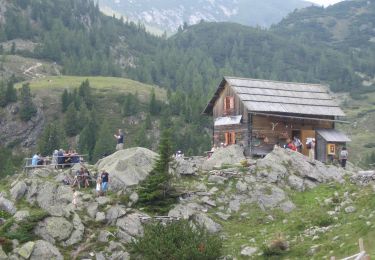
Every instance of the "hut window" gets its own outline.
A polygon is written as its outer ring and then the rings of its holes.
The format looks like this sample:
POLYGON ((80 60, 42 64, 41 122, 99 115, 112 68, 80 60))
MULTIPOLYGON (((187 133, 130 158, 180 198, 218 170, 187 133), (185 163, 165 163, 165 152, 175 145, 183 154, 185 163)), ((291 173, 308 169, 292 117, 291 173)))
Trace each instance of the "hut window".
POLYGON ((236 140, 235 136, 235 132, 226 132, 225 135, 225 144, 228 145, 235 144, 236 140))
POLYGON ((225 96, 224 105, 224 109, 225 111, 229 110, 234 109, 234 97, 232 96, 227 96, 226 98, 225 96))

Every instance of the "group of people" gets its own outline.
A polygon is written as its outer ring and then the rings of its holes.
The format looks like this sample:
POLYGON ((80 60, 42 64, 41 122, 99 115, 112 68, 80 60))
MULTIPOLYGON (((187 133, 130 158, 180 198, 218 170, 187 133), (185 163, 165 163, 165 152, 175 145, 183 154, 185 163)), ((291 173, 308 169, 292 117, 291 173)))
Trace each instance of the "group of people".
POLYGON ((52 155, 52 157, 48 156, 43 157, 38 151, 36 154, 34 154, 31 160, 31 165, 34 166, 48 165, 50 164, 55 165, 56 168, 60 167, 59 166, 63 167, 65 166, 69 166, 73 164, 79 163, 83 161, 83 158, 74 150, 69 150, 66 152, 62 149, 58 149, 60 150, 55 150, 52 155))
MULTIPOLYGON (((89 172, 87 168, 83 167, 81 167, 76 173, 74 179, 74 180, 71 185, 73 189, 73 199, 72 203, 76 209, 78 206, 78 196, 79 194, 77 189, 76 188, 77 185, 80 190, 81 184, 87 189, 90 185, 89 181, 92 177, 89 172)), ((102 172, 97 176, 96 181, 96 192, 97 196, 105 196, 108 189, 109 178, 109 174, 106 170, 102 170, 102 172)), ((71 183, 66 183, 64 179, 64 184, 69 184, 71 183)))

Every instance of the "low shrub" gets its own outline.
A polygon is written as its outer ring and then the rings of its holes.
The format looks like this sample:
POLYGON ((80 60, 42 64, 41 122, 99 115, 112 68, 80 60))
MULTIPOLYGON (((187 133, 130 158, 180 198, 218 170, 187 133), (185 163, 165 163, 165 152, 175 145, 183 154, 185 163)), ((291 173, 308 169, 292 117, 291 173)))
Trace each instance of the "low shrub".
POLYGON ((273 239, 269 245, 264 244, 262 247, 263 255, 266 256, 279 256, 284 254, 289 247, 289 244, 281 234, 278 234, 274 240, 273 239))
POLYGON ((185 260, 202 259, 212 260, 221 257, 222 241, 219 236, 210 234, 203 227, 197 226, 192 226, 186 219, 181 221, 173 222, 165 225, 160 223, 153 223, 146 225, 143 237, 131 242, 131 253, 136 259, 155 260, 174 259, 185 260))
POLYGON ((327 213, 318 211, 316 212, 312 212, 311 215, 312 225, 320 227, 326 227, 331 225, 335 222, 334 221, 333 217, 329 216, 327 213))

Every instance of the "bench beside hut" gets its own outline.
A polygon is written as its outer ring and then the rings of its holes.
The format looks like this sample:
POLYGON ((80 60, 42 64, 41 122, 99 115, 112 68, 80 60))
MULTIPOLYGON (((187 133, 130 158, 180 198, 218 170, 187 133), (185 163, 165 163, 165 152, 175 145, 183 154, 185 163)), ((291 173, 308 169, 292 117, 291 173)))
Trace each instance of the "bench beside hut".
MULTIPOLYGON (((313 137, 317 142, 316 158, 324 162, 328 160, 328 148, 332 149, 334 144, 336 156, 339 150, 350 140, 342 133, 335 129, 336 123, 347 123, 341 119, 345 114, 329 93, 326 86, 319 84, 312 84, 274 81, 246 78, 224 77, 213 96, 202 113, 213 116, 214 121, 213 128, 212 141, 215 146, 237 144, 244 146, 246 155, 263 156, 270 152, 276 144, 282 145, 295 136, 299 137, 303 144, 313 137), (333 143, 323 138, 335 136, 333 143), (320 130, 324 134, 319 134, 320 130)), ((301 152, 308 156, 308 151, 305 144, 301 152)))

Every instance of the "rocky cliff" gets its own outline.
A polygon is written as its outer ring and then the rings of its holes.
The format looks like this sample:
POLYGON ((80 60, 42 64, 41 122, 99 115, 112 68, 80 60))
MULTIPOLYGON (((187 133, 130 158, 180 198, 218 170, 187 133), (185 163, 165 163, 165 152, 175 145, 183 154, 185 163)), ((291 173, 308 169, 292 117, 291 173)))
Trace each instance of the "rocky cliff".
MULTIPOLYGON (((143 235, 144 220, 150 221, 153 217, 134 207, 138 197, 136 192, 137 184, 147 176, 157 154, 143 148, 133 148, 117 152, 100 161, 94 166, 87 165, 93 175, 103 168, 110 172, 110 191, 107 197, 97 197, 93 188, 79 190, 77 209, 72 204, 73 191, 71 187, 61 182, 68 177, 72 179, 79 166, 66 170, 56 170, 52 168, 37 169, 7 178, 1 187, 0 208, 2 213, 0 233, 2 249, 0 253, 0 259, 105 259, 130 259, 126 245, 132 240, 143 235), (32 225, 27 239, 9 235, 24 232, 25 223, 32 225)), ((319 195, 322 204, 333 209, 324 214, 340 219, 341 214, 355 214, 356 210, 355 200, 359 195, 355 193, 359 186, 349 186, 349 176, 354 183, 375 185, 375 173, 368 172, 356 175, 357 169, 351 168, 346 170, 333 166, 328 166, 316 161, 310 161, 299 153, 277 148, 263 159, 255 160, 246 159, 242 156, 232 156, 241 149, 235 146, 216 151, 211 159, 201 158, 178 158, 172 163, 171 172, 175 177, 174 183, 183 193, 179 201, 168 214, 171 219, 186 219, 205 226, 209 232, 221 234, 227 247, 225 254, 232 250, 234 255, 260 257, 263 253, 259 247, 261 242, 250 237, 239 247, 230 243, 243 236, 232 237, 231 231, 236 229, 234 225, 240 225, 244 221, 250 221, 254 211, 265 219, 258 220, 258 225, 265 225, 262 235, 267 236, 272 231, 267 231, 268 223, 275 223, 283 221, 284 225, 298 220, 285 218, 302 210, 300 198, 324 185, 342 187, 346 191, 342 195, 340 189, 331 194, 326 193, 319 195)), ((320 232, 333 232, 339 225, 333 223, 323 230, 313 225, 303 228, 296 236, 302 236, 311 241, 320 232)), ((289 241, 292 247, 294 238, 289 236, 289 241)), ((375 219, 368 219, 371 227, 375 219)))

